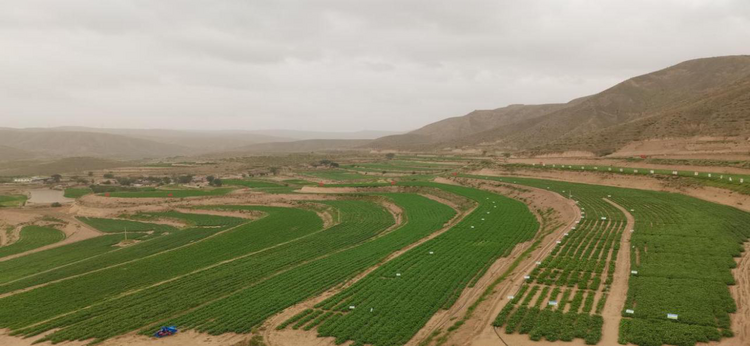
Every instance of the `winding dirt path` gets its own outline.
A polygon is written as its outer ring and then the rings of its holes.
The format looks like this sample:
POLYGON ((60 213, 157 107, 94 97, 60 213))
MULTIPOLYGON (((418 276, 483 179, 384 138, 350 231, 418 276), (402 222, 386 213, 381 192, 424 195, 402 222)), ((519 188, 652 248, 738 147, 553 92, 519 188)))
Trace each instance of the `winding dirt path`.
MULTIPOLYGON (((464 292, 471 303, 479 297, 486 287, 507 269, 519 255, 528 249, 539 237, 543 236, 541 245, 520 263, 505 280, 496 286, 492 294, 478 306, 471 318, 464 323, 457 331, 450 335, 447 345, 478 345, 497 346, 503 344, 490 323, 503 307, 507 296, 516 292, 524 282, 524 276, 533 270, 537 261, 542 261, 556 245, 556 241, 580 219, 581 211, 576 203, 556 193, 536 188, 527 188, 536 194, 536 198, 544 197, 553 199, 558 204, 557 208, 562 225, 555 228, 547 235, 541 234, 533 240, 517 245, 510 257, 499 259, 493 267, 498 268, 492 272, 488 272, 482 279, 485 285, 476 284, 482 288, 478 293, 473 294, 464 292)), ((469 303, 450 313, 448 318, 433 326, 427 331, 429 324, 420 332, 421 338, 414 338, 409 345, 417 345, 433 331, 439 329, 444 330, 449 327, 466 312, 469 303)), ((511 345, 523 345, 527 342, 531 342, 525 334, 511 345)), ((494 190, 491 184, 480 184, 479 188, 494 190)), ((514 191, 515 199, 524 196, 524 192, 514 191)), ((533 204, 534 199, 526 196, 527 200, 533 204)), ((512 194, 506 191, 506 196, 512 194)))
POLYGON ((630 275, 630 240, 632 233, 629 231, 634 229, 635 221, 633 216, 626 209, 606 198, 602 199, 612 205, 619 210, 625 215, 627 222, 620 241, 620 249, 616 261, 616 267, 613 280, 608 297, 608 299, 602 312, 603 324, 602 345, 617 345, 619 325, 622 317, 621 313, 627 297, 628 283, 630 275))

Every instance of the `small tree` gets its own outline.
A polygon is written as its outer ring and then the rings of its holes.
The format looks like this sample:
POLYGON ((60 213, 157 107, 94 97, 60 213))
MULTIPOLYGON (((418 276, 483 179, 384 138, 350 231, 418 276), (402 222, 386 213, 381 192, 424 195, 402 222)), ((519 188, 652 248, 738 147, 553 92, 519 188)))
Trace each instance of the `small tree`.
POLYGON ((275 176, 280 172, 280 168, 278 167, 271 167, 270 169, 271 173, 275 176))
POLYGON ((59 183, 61 180, 62 176, 59 174, 53 174, 51 177, 52 181, 56 183, 59 183))
POLYGON ((114 178, 114 174, 110 173, 106 173, 102 176, 106 179, 112 179, 114 178))
POLYGON ((163 177, 162 179, 163 183, 169 185, 167 184, 171 184, 172 180, 170 177, 163 177))
POLYGON ((391 160, 395 158, 395 153, 388 153, 385 155, 386 159, 391 160))
POLYGON ((54 208, 61 207, 62 207, 62 204, 58 202, 55 202, 51 204, 51 207, 56 207, 54 208))
POLYGON ((206 179, 209 183, 209 184, 213 182, 215 179, 216 178, 212 175, 210 175, 206 177, 206 179))
POLYGON ((92 177, 94 175, 93 171, 89 171, 88 174, 89 177, 92 177))
POLYGON ((212 185, 217 187, 221 187, 223 184, 222 180, 218 178, 217 178, 212 181, 212 185))
POLYGON ((193 175, 185 175, 183 176, 179 176, 178 178, 178 182, 181 184, 187 184, 193 181, 193 175))

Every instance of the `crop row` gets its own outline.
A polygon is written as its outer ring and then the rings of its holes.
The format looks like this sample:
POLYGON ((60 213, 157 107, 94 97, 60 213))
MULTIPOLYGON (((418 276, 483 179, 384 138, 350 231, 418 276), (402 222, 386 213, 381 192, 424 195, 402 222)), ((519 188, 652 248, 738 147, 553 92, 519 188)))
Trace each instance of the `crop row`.
POLYGON ((730 270, 736 266, 734 258, 742 255, 744 242, 750 237, 750 214, 731 207, 719 205, 678 194, 519 178, 510 178, 518 183, 543 188, 549 187, 557 191, 566 189, 599 196, 605 196, 627 209, 635 217, 635 226, 631 239, 630 264, 632 272, 628 282, 628 291, 619 332, 619 341, 645 346, 668 344, 679 345, 693 345, 698 342, 714 340, 733 335, 730 314, 736 311, 736 305, 729 292, 728 285, 735 284, 730 270))
MULTIPOLYGON (((274 214, 256 221, 228 229, 219 235, 170 251, 78 277, 74 280, 66 280, 4 298, 0 302, 4 307, 0 312, 0 325, 14 329, 52 318, 60 314, 68 313, 117 296, 125 292, 136 290, 198 270, 217 263, 260 250, 280 243, 298 238, 321 228, 322 223, 319 217, 313 212, 296 209, 259 207, 274 214), (275 232, 267 232, 269 228, 278 230, 275 232)), ((200 214, 191 218, 199 218, 200 214)))
POLYGON ((19 239, 15 242, 9 245, 0 247, 0 258, 20 253, 58 242, 65 238, 65 234, 61 231, 51 227, 31 226, 24 226, 19 233, 19 239))
POLYGON ((382 208, 367 201, 326 201, 341 212, 341 223, 327 229, 322 229, 321 221, 313 212, 299 209, 264 207, 222 206, 223 210, 231 208, 264 211, 267 216, 225 234, 202 241, 202 247, 187 247, 188 251, 175 250, 164 256, 158 256, 133 264, 147 268, 163 268, 165 260, 174 266, 184 262, 193 265, 193 271, 155 286, 146 287, 136 292, 90 305, 88 309, 52 319, 39 325, 21 330, 24 335, 31 335, 54 329, 58 330, 45 338, 54 342, 58 341, 91 338, 101 340, 141 328, 223 298, 275 276, 310 260, 361 242, 379 234, 393 224, 393 218, 382 208), (119 322, 115 325, 111 324, 112 319, 119 322), (146 261, 154 263, 140 263, 146 261))
POLYGON ((402 255, 382 265, 364 278, 341 292, 317 305, 316 309, 325 312, 326 320, 316 321, 319 335, 335 337, 338 343, 352 340, 357 344, 390 345, 407 343, 438 310, 451 308, 465 288, 473 285, 497 258, 509 255, 515 245, 531 239, 538 228, 538 223, 525 205, 517 201, 488 192, 464 187, 423 182, 416 182, 411 185, 434 187, 475 200, 479 206, 448 231, 408 251, 402 255))
MULTIPOLYGON (((506 324, 505 332, 527 334, 534 341, 545 337, 548 341, 582 339, 588 344, 597 344, 601 337, 602 318, 600 314, 606 303, 606 293, 613 282, 617 256, 626 220, 622 213, 602 198, 612 197, 601 188, 570 185, 555 182, 538 187, 553 191, 575 200, 581 210, 580 218, 573 227, 565 232, 548 256, 538 263, 528 276, 527 283, 534 283, 519 308, 515 305, 527 290, 526 286, 509 301, 492 324, 498 328, 506 324), (534 307, 526 307, 539 287, 544 287, 534 307), (549 298, 545 295, 550 289, 553 293, 549 298), (561 293, 563 299, 557 299, 561 293)), ((489 178, 510 183, 519 183, 519 178, 489 178)))

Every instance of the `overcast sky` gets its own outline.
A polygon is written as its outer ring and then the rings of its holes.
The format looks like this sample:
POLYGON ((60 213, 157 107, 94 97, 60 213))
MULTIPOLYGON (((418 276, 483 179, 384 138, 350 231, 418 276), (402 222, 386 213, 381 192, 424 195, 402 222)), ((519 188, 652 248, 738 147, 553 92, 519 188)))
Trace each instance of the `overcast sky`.
POLYGON ((409 130, 448 117, 462 115, 476 109, 498 108, 509 104, 562 102, 602 90, 628 78, 694 58, 736 54, 750 54, 750 0, 581 0, 517 1, 506 0, 416 1, 318 0, 312 1, 262 0, 173 1, 135 0, 4 0, 0 12, 0 127, 27 127, 73 125, 103 127, 202 129, 284 129, 332 131, 379 130, 409 130))

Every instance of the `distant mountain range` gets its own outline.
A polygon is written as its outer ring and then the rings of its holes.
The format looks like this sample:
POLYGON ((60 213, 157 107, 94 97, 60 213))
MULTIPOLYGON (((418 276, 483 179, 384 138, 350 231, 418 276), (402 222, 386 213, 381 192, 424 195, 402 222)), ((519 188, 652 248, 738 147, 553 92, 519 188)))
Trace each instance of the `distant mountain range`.
POLYGON ((475 111, 464 116, 443 120, 405 134, 383 137, 367 145, 376 149, 415 150, 434 150, 454 148, 481 148, 533 154, 568 151, 589 151, 600 155, 609 154, 634 141, 661 138, 701 136, 727 137, 731 136, 750 137, 750 56, 728 56, 693 60, 652 73, 630 79, 597 94, 576 99, 565 104, 515 105, 493 110, 475 111))
POLYGON ((692 137, 736 137, 746 141, 750 134, 750 56, 728 56, 692 60, 658 71, 627 80, 597 94, 579 98, 563 104, 513 105, 492 110, 477 110, 463 116, 442 120, 403 134, 384 131, 366 131, 342 133, 282 130, 237 131, 204 131, 120 129, 105 129, 81 127, 38 128, 24 129, 0 128, 0 161, 76 157, 90 157, 122 160, 202 155, 217 156, 319 151, 362 150, 434 151, 462 149, 512 152, 530 155, 570 151, 585 151, 600 155, 610 154, 632 143, 654 139, 692 137))
POLYGON ((40 159, 74 157, 97 157, 128 160, 135 159, 201 155, 210 153, 233 152, 239 154, 245 153, 309 151, 335 149, 339 146, 347 148, 365 145, 372 139, 396 133, 384 131, 336 132, 293 131, 287 130, 237 131, 207 131, 120 129, 109 129, 78 127, 58 127, 56 128, 34 128, 24 129, 0 128, 0 160, 40 159))

